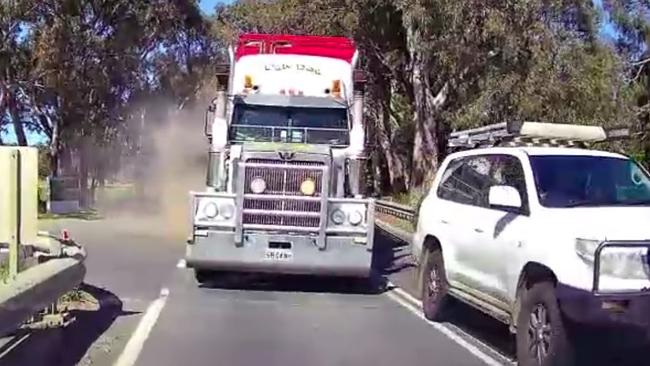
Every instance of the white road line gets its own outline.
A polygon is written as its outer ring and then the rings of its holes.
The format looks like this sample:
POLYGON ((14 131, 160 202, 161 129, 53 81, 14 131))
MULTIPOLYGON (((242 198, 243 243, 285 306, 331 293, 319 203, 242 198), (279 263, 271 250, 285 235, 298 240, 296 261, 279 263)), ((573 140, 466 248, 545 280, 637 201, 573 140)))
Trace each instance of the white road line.
POLYGON ((138 326, 126 345, 118 360, 114 364, 114 366, 134 366, 139 355, 143 348, 145 342, 148 337, 165 305, 170 291, 166 288, 163 288, 158 299, 154 300, 149 306, 145 314, 139 323, 138 326))
MULTIPOLYGON (((442 324, 430 321, 426 319, 423 313, 409 300, 402 298, 396 288, 391 291, 387 292, 387 296, 426 322, 431 326, 456 343, 478 358, 486 364, 492 366, 502 366, 509 362, 506 360, 500 361, 480 349, 467 341, 457 333, 442 324)), ((400 289, 401 292, 405 293, 404 291, 400 289)), ((412 296, 408 295, 410 297, 414 299, 412 296)))
POLYGON ((418 307, 421 307, 421 301, 401 288, 397 286, 391 282, 388 282, 389 287, 393 290, 390 290, 401 296, 406 300, 410 302, 414 305, 418 307))
POLYGON ((177 264, 176 267, 179 268, 186 268, 187 264, 185 259, 180 259, 177 264))
POLYGON ((14 339, 7 343, 11 343, 9 347, 8 347, 1 353, 0 354, 0 359, 1 359, 7 355, 14 349, 20 345, 23 342, 30 337, 31 333, 27 333, 17 339, 14 339))

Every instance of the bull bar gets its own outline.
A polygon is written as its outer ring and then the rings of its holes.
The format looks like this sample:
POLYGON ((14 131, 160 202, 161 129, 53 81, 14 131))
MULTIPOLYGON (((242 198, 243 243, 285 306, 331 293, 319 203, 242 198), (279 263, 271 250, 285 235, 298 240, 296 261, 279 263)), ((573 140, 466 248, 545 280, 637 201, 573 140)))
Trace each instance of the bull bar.
MULTIPOLYGON (((604 249, 609 248, 648 248, 650 253, 650 240, 646 240, 644 241, 605 241, 601 242, 595 251, 594 256, 594 263, 593 284, 592 293, 598 297, 628 297, 650 296, 650 288, 645 287, 637 291, 620 291, 622 292, 604 291, 600 290, 601 262, 601 256, 604 249)), ((647 253, 645 257, 646 264, 650 264, 650 259, 647 253)))

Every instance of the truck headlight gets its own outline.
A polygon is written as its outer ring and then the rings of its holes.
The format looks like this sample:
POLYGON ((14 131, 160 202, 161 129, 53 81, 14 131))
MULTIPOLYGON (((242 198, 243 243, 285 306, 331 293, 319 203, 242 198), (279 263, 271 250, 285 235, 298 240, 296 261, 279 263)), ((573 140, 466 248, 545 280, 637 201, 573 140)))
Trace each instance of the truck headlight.
POLYGON ((222 217, 227 220, 232 218, 234 215, 234 205, 231 203, 223 203, 218 207, 220 207, 219 212, 220 212, 222 217))
POLYGON ((217 217, 219 213, 218 205, 214 202, 207 202, 203 208, 203 211, 202 211, 206 218, 213 219, 217 217))
POLYGON ((266 183, 264 179, 260 177, 256 177, 251 181, 250 186, 251 191, 255 194, 259 194, 263 193, 266 189, 266 183))
POLYGON ((330 204, 329 208, 330 212, 330 224, 332 225, 358 226, 363 225, 366 219, 366 213, 367 207, 365 204, 356 202, 352 203, 342 202, 335 202, 330 204))
POLYGON ((337 209, 332 212, 331 217, 332 222, 337 225, 342 225, 345 221, 346 217, 345 213, 341 210, 337 209))
POLYGON ((352 224, 353 226, 357 226, 361 224, 363 220, 363 214, 359 211, 354 211, 349 214, 348 219, 351 225, 352 224))
POLYGON ((311 179, 306 179, 306 180, 302 182, 300 186, 300 190, 302 194, 307 196, 311 196, 315 194, 316 185, 314 181, 311 179))
POLYGON ((198 225, 210 225, 218 223, 225 223, 229 221, 234 217, 235 211, 234 201, 232 198, 218 197, 204 197, 195 197, 196 202, 195 204, 196 210, 194 214, 194 222, 198 225))

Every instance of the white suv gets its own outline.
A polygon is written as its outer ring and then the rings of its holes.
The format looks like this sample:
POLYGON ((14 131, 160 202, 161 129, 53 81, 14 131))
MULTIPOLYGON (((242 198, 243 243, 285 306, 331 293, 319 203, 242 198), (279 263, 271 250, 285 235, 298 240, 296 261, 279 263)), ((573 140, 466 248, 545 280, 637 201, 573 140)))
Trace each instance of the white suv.
POLYGON ((650 327, 650 283, 648 255, 650 244, 650 177, 644 169, 632 160, 622 155, 599 151, 562 147, 491 147, 450 154, 443 163, 428 195, 421 204, 412 251, 419 265, 419 285, 422 291, 423 312, 429 320, 439 320, 444 317, 445 299, 452 296, 481 310, 507 324, 516 335, 518 361, 520 365, 551 365, 571 363, 572 349, 565 328, 567 318, 573 322, 600 325, 624 324, 647 331, 650 327))

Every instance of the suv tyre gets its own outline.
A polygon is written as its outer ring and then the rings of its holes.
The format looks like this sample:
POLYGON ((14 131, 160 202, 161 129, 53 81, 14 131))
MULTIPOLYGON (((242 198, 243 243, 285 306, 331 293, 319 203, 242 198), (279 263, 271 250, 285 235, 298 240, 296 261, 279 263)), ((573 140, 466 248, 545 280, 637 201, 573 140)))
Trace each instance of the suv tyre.
POLYGON ((428 320, 435 321, 440 321, 443 317, 444 308, 448 299, 448 286, 442 253, 441 249, 431 250, 426 250, 422 264, 423 265, 421 273, 422 279, 421 284, 423 313, 428 320))
POLYGON ((532 285, 530 289, 522 290, 520 294, 521 309, 518 315, 516 341, 518 365, 523 366, 564 366, 572 365, 573 354, 571 345, 568 339, 562 316, 555 293, 555 286, 549 282, 540 282, 532 285))

